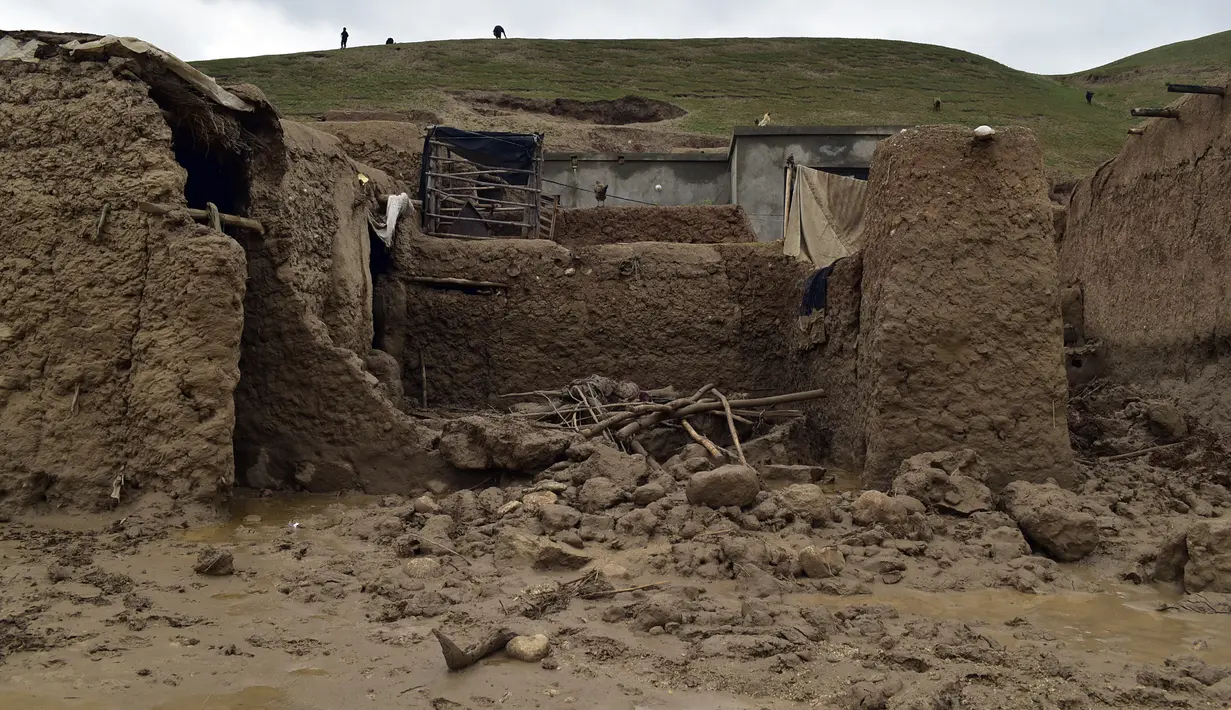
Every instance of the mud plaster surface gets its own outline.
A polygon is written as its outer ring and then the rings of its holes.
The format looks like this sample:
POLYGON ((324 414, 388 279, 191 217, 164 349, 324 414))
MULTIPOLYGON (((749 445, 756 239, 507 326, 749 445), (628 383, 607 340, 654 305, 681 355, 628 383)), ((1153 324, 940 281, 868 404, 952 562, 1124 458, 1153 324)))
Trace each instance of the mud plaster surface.
POLYGON ((1225 396, 1228 368, 1221 360, 1228 352, 1225 334, 1231 327, 1226 293, 1231 252, 1226 229, 1231 208, 1231 180, 1228 176, 1228 150, 1231 145, 1231 119, 1220 97, 1191 95, 1174 103, 1182 118, 1148 120, 1143 135, 1129 137, 1119 155, 1077 186, 1070 202, 1060 250, 1061 279, 1083 289, 1085 338, 1099 342, 1099 355, 1108 375, 1118 381, 1160 384, 1159 393, 1179 392, 1204 402, 1203 411, 1222 420, 1222 430, 1231 430, 1231 407, 1225 396))
POLYGON ((170 129, 141 82, 116 79, 107 63, 43 60, 36 67, 11 61, 0 66, 0 222, 4 247, 0 259, 0 508, 45 502, 93 509, 109 504, 113 484, 123 475, 124 485, 209 499, 219 485, 229 489, 234 472, 230 442, 244 287, 244 251, 232 240, 195 225, 185 216, 154 217, 134 210, 138 200, 182 205, 185 175, 172 153, 170 129), (113 208, 101 236, 95 233, 100 214, 108 201, 113 208))
POLYGON ((435 239, 406 240, 398 257, 400 274, 439 277, 462 277, 511 285, 490 294, 400 281, 381 297, 395 313, 386 327, 386 348, 402 362, 406 395, 416 400, 422 392, 419 362, 420 348, 426 363, 430 401, 448 405, 480 403, 502 393, 557 388, 575 378, 596 374, 635 381, 644 388, 674 386, 682 390, 712 382, 741 391, 781 391, 789 375, 783 361, 805 268, 763 244, 702 245, 641 243, 567 249, 550 241, 500 240, 481 242, 435 239))
POLYGON ((969 447, 977 449, 991 464, 993 489, 1014 478, 1041 481, 1051 477, 1067 485, 1073 481, 1072 460, 1064 425, 1067 397, 1063 358, 1056 261, 1047 184, 1038 143, 1028 130, 1012 128, 1000 130, 992 141, 975 142, 968 128, 926 127, 902 133, 879 144, 870 179, 863 267, 859 346, 859 383, 866 449, 865 482, 882 487, 903 458, 924 451, 969 447))
POLYGON ((702 244, 756 242, 757 238, 742 208, 737 206, 629 207, 604 207, 600 208, 564 209, 557 216, 553 240, 569 248, 593 245, 652 241, 659 242, 702 244))

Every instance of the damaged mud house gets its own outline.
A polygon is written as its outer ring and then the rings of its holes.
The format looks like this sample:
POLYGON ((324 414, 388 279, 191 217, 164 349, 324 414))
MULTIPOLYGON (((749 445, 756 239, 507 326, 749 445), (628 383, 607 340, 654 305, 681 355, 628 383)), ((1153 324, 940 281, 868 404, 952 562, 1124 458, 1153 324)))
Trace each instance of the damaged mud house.
MULTIPOLYGON (((277 629, 230 640, 228 626, 191 614, 228 614, 195 578, 307 607, 318 605, 355 628, 355 652, 385 658, 373 698, 407 707, 479 707, 493 690, 441 684, 440 650, 453 669, 496 652, 541 663, 536 681, 507 680, 509 690, 554 705, 596 683, 616 698, 647 693, 646 707, 671 707, 666 690, 756 697, 760 707, 1190 707, 1231 700, 1231 641, 1198 612, 1231 612, 1231 535, 1224 350, 1228 116, 1222 93, 1188 94, 1129 138, 1119 155, 1061 197, 1047 181, 1038 140, 1026 129, 925 126, 878 134, 866 181, 787 164, 785 239, 760 242, 740 205, 565 208, 543 177, 547 136, 429 129, 415 185, 349 156, 338 137, 283 119, 254 85, 224 86, 155 47, 133 39, 13 31, 0 37, 0 493, 6 570, 0 600, 0 665, 33 678, 35 664, 84 648, 93 665, 60 659, 76 678, 109 673, 126 653, 151 667, 129 680, 152 700, 179 687, 214 693, 159 650, 168 642, 261 673, 278 653, 309 658, 323 649, 327 617, 260 612, 277 629), (1214 636, 1158 655, 1155 647, 1118 665, 1092 661, 1091 648, 1018 611, 986 630, 968 609, 949 617, 925 597, 990 589, 1022 597, 1178 584, 1167 613, 1214 636), (260 493, 365 493, 371 506, 299 514, 290 530, 244 519, 240 537, 191 538, 192 528, 234 496, 260 506, 260 493), (136 573, 146 559, 155 573, 187 554, 178 595, 136 573), (75 621, 54 603, 69 583, 98 609, 75 621), (46 521, 65 513, 105 522, 78 538, 46 521), (197 598, 198 612, 157 610, 197 598)), ((53 672, 0 693, 40 693, 69 681, 53 672)), ((139 691, 104 683, 101 698, 139 691)))

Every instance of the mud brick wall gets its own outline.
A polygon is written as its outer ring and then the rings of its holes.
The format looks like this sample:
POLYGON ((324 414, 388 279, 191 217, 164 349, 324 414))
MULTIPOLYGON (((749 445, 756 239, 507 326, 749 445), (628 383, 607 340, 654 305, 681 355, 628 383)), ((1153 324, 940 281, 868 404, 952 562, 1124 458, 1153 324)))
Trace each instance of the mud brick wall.
POLYGON ((0 508, 45 504, 55 507, 100 508, 111 504, 112 484, 123 474, 122 500, 128 501, 136 488, 204 500, 230 485, 234 472, 231 442, 245 286, 244 252, 235 241, 192 223, 185 214, 157 218, 134 209, 139 200, 183 205, 186 174, 173 155, 171 131, 143 83, 117 78, 108 63, 46 59, 38 63, 0 62, 0 325, 0 508), (101 235, 95 231, 106 202, 114 206, 101 235))
POLYGON ((492 293, 429 286, 401 279, 381 296, 395 313, 388 321, 383 346, 401 362, 407 397, 421 396, 420 350, 426 363, 429 401, 442 405, 482 404, 503 393, 559 388, 573 379, 595 374, 631 380, 646 388, 672 386, 685 391, 711 382, 732 392, 780 392, 792 385, 790 329, 794 328, 802 279, 809 270, 768 244, 693 245, 648 242, 568 249, 546 240, 469 241, 423 238, 403 242, 397 260, 404 275, 468 278, 510 284, 510 288, 492 293))
POLYGON ((600 208, 562 209, 557 217, 553 240, 567 247, 653 241, 696 244, 749 243, 758 241, 743 208, 733 205, 715 206, 605 206, 600 208))
POLYGON ((1047 185, 1038 141, 1027 129, 1000 129, 993 141, 975 142, 970 128, 932 127, 909 130, 879 144, 872 167, 863 266, 858 362, 859 402, 865 445, 864 478, 867 486, 886 488, 902 459, 921 452, 968 447, 978 450, 991 467, 993 489, 1013 479, 1072 481, 1073 466, 1066 425, 1067 399, 1057 269, 1047 185))
POLYGON ((1157 387, 1168 396, 1181 395, 1214 422, 1231 431, 1231 395, 1226 394, 1231 375, 1225 356, 1231 351, 1231 189, 1231 115, 1226 98, 1193 94, 1173 103, 1181 118, 1148 120, 1143 136, 1130 136, 1118 156, 1075 187, 1059 248, 1063 283, 1081 288, 1085 338, 1100 341, 1100 360, 1109 378, 1157 387))

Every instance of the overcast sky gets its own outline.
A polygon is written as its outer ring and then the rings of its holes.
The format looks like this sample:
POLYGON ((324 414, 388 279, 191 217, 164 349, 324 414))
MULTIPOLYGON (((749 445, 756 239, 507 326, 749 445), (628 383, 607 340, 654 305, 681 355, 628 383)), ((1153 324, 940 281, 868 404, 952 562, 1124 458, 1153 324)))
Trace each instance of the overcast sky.
POLYGON ((1070 73, 1094 67, 1155 46, 1231 29, 1231 0, 515 0, 274 0, 0 0, 0 29, 66 30, 141 37, 187 60, 284 53, 335 47, 343 24, 349 28, 351 46, 382 43, 389 35, 400 41, 489 37, 493 25, 503 24, 510 37, 583 38, 765 37, 770 36, 864 37, 909 40, 960 48, 987 56, 1019 69, 1041 73, 1070 73))

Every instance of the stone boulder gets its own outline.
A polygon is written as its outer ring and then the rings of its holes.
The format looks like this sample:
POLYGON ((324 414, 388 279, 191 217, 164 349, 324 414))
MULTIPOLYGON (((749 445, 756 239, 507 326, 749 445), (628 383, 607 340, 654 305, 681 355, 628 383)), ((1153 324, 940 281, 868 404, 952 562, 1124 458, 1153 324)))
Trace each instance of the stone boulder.
POLYGON ((536 511, 539 519, 545 529, 552 533, 577 527, 582 519, 582 513, 569 506, 556 504, 539 507, 536 511))
POLYGON ((913 497, 924 503, 928 509, 950 514, 965 515, 994 509, 993 497, 989 488, 982 482, 986 480, 987 470, 984 463, 973 450, 966 449, 956 452, 944 451, 919 454, 908 459, 903 462, 893 483, 893 493, 899 496, 904 495, 913 497))
POLYGON ((1184 438, 1188 435, 1188 427, 1182 412, 1173 404, 1165 402, 1155 402, 1148 405, 1145 413, 1147 426, 1150 432, 1163 442, 1174 442, 1184 438))
POLYGON ((495 537, 493 555, 494 562, 499 567, 527 567, 541 571, 564 570, 578 570, 592 560, 589 556, 575 549, 528 533, 513 527, 504 527, 499 529, 495 537))
POLYGON ((1005 487, 1002 498, 1002 507, 1018 525, 1032 545, 1058 561, 1067 562, 1082 560, 1096 549, 1100 541, 1099 527, 1094 516, 1080 510, 1080 501, 1075 494, 1052 483, 1036 484, 1024 481, 1014 481, 1005 487))
POLYGON ((744 507, 753 503, 760 490, 760 481, 757 471, 753 468, 736 464, 729 464, 713 470, 695 473, 689 478, 686 490, 687 500, 694 505, 703 505, 715 508, 730 506, 744 507))
POLYGON ((808 546, 799 552, 799 565, 806 576, 815 579, 820 579, 838 576, 846 566, 845 558, 842 552, 836 547, 822 547, 808 546))
POLYGON ((1231 593, 1231 516, 1216 519, 1199 521, 1190 527, 1186 537, 1188 558, 1184 568, 1184 590, 1189 593, 1204 592, 1231 593))
POLYGON ((562 459, 566 450, 575 438, 566 431, 540 428, 518 419, 477 416, 470 416, 449 421, 444 427, 439 444, 440 453, 448 463, 459 469, 468 470, 498 469, 534 473, 562 459))
POLYGON ((864 526, 880 525, 893 536, 905 539, 916 540, 930 539, 931 534, 925 516, 919 512, 912 510, 912 505, 921 506, 918 501, 909 496, 895 497, 873 490, 864 492, 854 503, 851 510, 853 520, 856 524, 864 526))
POLYGON ((792 484, 777 493, 782 508, 788 511, 797 519, 805 521, 815 525, 823 525, 831 520, 832 512, 823 489, 816 484, 792 484))
POLYGON ((579 506, 583 512, 596 513, 617 506, 625 499, 625 493, 622 488, 609 478, 598 476, 585 481, 578 494, 579 506))

